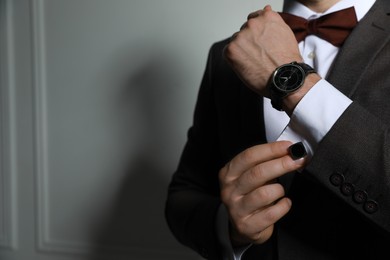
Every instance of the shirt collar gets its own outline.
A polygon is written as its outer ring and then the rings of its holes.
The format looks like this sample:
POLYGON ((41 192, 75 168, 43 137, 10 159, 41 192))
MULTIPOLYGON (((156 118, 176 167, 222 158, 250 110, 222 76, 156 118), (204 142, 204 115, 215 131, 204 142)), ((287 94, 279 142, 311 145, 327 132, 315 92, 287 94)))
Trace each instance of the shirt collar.
POLYGON ((369 10, 375 2, 377 0, 342 0, 338 2, 326 11, 323 13, 317 13, 308 8, 299 2, 295 0, 285 0, 284 2, 283 11, 292 14, 302 17, 306 19, 310 19, 317 18, 323 15, 327 14, 347 8, 354 6, 355 10, 357 19, 359 22, 369 10))

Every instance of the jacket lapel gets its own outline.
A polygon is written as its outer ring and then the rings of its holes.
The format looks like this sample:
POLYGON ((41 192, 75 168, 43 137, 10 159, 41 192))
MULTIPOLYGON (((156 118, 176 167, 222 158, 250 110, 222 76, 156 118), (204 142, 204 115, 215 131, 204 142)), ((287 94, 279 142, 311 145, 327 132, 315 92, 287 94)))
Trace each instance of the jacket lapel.
POLYGON ((390 11, 387 5, 383 4, 385 0, 377 0, 374 5, 353 31, 344 44, 337 57, 331 70, 328 75, 327 80, 347 96, 351 97, 355 92, 360 80, 363 76, 365 71, 370 68, 370 66, 375 57, 390 39, 390 11))

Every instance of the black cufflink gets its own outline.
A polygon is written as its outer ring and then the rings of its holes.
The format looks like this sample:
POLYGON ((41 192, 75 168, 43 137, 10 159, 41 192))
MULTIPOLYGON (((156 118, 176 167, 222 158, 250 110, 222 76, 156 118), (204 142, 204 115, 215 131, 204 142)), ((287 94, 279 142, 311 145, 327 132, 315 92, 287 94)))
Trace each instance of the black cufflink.
POLYGON ((306 156, 307 154, 306 150, 302 142, 298 142, 290 146, 288 149, 290 155, 293 160, 297 160, 302 158, 306 156))

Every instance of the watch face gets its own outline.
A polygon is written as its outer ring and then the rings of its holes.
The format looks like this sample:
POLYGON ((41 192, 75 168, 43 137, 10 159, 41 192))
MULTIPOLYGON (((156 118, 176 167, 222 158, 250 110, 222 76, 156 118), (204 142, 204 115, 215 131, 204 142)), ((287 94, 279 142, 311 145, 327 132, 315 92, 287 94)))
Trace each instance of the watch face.
POLYGON ((299 66, 292 64, 287 64, 278 68, 278 70, 274 73, 273 80, 274 86, 280 91, 285 93, 292 92, 299 88, 303 83, 304 82, 305 74, 304 70, 299 66))

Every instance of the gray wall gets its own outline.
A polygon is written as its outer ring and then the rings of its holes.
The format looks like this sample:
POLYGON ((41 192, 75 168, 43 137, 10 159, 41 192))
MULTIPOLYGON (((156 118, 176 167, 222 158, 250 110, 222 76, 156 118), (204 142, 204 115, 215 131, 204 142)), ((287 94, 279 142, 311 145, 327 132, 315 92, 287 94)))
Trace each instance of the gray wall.
MULTIPOLYGON (((200 259, 197 255, 180 245, 168 231, 163 214, 167 186, 172 173, 176 167, 186 136, 186 132, 191 123, 193 110, 209 47, 213 42, 228 37, 241 27, 248 13, 264 6, 266 2, 262 0, 196 0, 0 0, 0 110, 0 259, 4 260, 149 259, 200 259)), ((275 0, 274 8, 279 10, 282 2, 275 0)))

